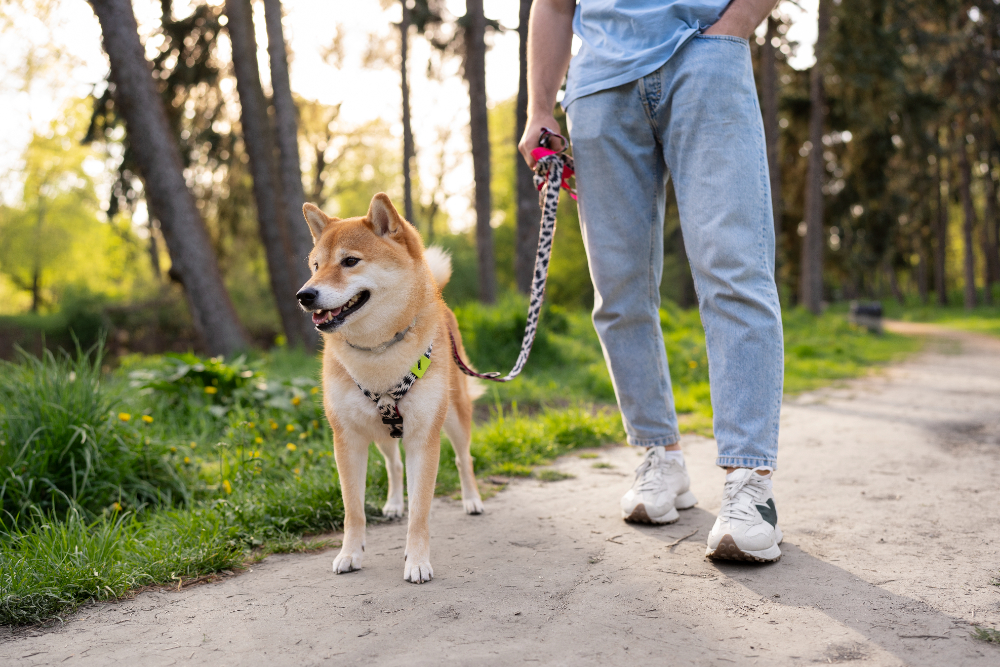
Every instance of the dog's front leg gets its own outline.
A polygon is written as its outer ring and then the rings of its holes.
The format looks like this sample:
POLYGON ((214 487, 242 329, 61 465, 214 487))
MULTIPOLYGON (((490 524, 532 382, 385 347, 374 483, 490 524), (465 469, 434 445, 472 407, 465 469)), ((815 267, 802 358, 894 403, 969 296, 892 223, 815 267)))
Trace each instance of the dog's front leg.
POLYGON ((406 478, 409 503, 409 520, 405 556, 404 579, 413 583, 423 583, 433 579, 433 571, 430 561, 430 551, 429 516, 434 495, 440 451, 440 424, 421 438, 415 438, 409 441, 403 439, 406 450, 406 478))
POLYGON ((365 543, 366 518, 364 505, 368 454, 368 441, 356 434, 340 428, 335 434, 334 451, 341 486, 345 511, 344 536, 341 551, 333 562, 333 571, 338 574, 354 571, 361 568, 365 543))

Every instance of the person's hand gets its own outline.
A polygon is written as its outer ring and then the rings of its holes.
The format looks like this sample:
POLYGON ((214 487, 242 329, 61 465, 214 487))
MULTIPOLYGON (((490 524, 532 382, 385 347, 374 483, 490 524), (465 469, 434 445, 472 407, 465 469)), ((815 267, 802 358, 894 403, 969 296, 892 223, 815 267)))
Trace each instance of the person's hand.
MULTIPOLYGON (((558 123, 551 113, 546 116, 529 117, 524 133, 519 142, 518 149, 529 166, 533 169, 536 161, 531 155, 531 151, 539 146, 539 138, 544 127, 554 132, 558 132, 560 127, 558 123)), ((549 148, 555 151, 559 151, 563 148, 561 140, 557 137, 551 137, 549 148)))
POLYGON ((735 20, 726 20, 726 13, 719 20, 707 29, 702 32, 706 35, 725 35, 738 37, 744 39, 748 39, 756 26, 748 27, 745 23, 735 20))

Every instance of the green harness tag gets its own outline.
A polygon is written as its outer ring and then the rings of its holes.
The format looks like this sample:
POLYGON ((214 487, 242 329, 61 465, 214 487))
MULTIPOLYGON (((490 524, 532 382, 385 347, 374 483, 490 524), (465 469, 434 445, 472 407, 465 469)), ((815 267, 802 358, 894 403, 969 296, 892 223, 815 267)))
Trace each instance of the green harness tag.
POLYGON ((429 358, 425 356, 421 356, 416 363, 410 370, 418 379, 423 377, 431 362, 429 358))

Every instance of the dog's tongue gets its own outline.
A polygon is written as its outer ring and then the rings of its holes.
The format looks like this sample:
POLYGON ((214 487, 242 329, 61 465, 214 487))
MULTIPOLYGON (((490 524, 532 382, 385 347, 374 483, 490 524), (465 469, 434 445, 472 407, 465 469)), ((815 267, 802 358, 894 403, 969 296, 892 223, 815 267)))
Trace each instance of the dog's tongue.
POLYGON ((314 324, 320 324, 326 321, 329 313, 335 318, 343 310, 342 306, 335 309, 318 311, 312 313, 312 320, 314 324))

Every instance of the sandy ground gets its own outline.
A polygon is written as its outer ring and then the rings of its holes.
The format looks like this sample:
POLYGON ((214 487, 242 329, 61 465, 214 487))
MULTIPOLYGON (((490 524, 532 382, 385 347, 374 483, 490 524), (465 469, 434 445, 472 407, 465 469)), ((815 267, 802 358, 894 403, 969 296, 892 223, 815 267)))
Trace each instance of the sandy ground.
POLYGON ((1000 569, 1000 341, 962 334, 936 335, 923 355, 874 377, 788 399, 782 417, 780 466, 774 485, 785 538, 781 562, 765 565, 712 563, 703 557, 705 537, 720 503, 723 473, 713 466, 714 441, 690 436, 683 442, 700 504, 669 527, 626 526, 619 518, 618 502, 640 458, 626 446, 600 450, 597 460, 568 456, 553 466, 576 477, 558 482, 518 481, 488 502, 485 516, 465 516, 458 501, 437 500, 432 521, 434 581, 419 587, 402 581, 405 525, 399 522, 371 527, 364 570, 339 577, 329 571, 333 552, 272 557, 241 576, 176 592, 150 592, 120 603, 89 605, 63 624, 0 633, 0 663, 7 665, 68 664, 95 665, 453 665, 664 665, 795 665, 854 662, 869 665, 1000 665, 1000 647, 969 638, 972 624, 1000 628, 1000 587, 990 584, 1000 569))

